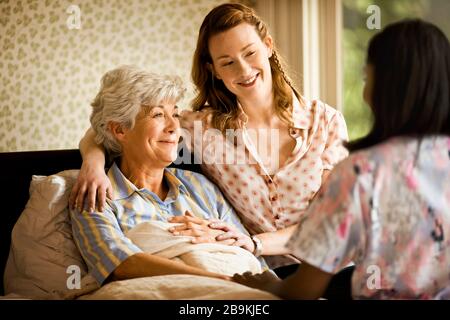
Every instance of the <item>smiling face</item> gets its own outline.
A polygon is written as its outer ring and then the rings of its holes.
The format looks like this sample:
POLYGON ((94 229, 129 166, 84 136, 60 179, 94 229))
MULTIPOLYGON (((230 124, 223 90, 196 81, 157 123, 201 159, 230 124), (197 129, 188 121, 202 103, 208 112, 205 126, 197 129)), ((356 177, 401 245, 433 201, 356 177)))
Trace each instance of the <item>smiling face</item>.
POLYGON ((165 101, 157 106, 151 107, 143 107, 136 119, 134 129, 122 129, 123 133, 115 135, 122 145, 122 157, 140 161, 147 163, 155 167, 166 167, 177 158, 177 149, 180 136, 179 111, 178 108, 173 101, 165 101))
POLYGON ((255 29, 255 27, 246 23, 241 23, 235 27, 211 37, 208 44, 210 53, 212 60, 212 69, 216 77, 224 82, 227 89, 237 96, 239 100, 243 100, 254 97, 265 97, 272 92, 272 77, 269 59, 272 54, 272 39, 269 35, 262 41, 255 29))

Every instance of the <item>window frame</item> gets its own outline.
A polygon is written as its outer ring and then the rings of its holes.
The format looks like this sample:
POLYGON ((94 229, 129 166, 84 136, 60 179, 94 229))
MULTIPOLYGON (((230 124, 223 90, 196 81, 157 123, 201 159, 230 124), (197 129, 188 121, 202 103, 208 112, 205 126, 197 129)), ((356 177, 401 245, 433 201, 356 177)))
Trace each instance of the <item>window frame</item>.
POLYGON ((308 100, 319 99, 341 111, 343 105, 342 96, 343 83, 342 62, 342 32, 343 24, 341 0, 254 0, 253 6, 260 16, 266 22, 280 52, 287 62, 293 81, 308 100))

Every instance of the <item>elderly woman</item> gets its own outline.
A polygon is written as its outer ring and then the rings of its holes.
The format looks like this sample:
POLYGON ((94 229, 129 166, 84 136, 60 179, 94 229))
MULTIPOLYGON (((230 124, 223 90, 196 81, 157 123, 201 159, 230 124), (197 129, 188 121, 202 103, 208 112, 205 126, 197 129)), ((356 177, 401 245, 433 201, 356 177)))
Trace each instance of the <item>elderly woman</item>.
POLYGON ((134 67, 124 66, 108 72, 103 77, 100 91, 92 104, 93 110, 90 120, 96 135, 96 140, 111 154, 115 156, 115 161, 108 172, 113 188, 111 198, 102 212, 97 212, 85 207, 81 213, 77 210, 70 211, 75 240, 94 278, 102 285, 106 280, 172 274, 188 274, 230 279, 226 275, 208 271, 144 251, 125 235, 136 226, 142 223, 152 221, 166 222, 172 217, 187 214, 192 221, 199 219, 218 219, 231 224, 241 231, 246 232, 233 210, 216 187, 200 174, 166 167, 176 159, 178 142, 180 135, 178 102, 182 97, 185 91, 178 77, 162 76, 142 71, 134 67))

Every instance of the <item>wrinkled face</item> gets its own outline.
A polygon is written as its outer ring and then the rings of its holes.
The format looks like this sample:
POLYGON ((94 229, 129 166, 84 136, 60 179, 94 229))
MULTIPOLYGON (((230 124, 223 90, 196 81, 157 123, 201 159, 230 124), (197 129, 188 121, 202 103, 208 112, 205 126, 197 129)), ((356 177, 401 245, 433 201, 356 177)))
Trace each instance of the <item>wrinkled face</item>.
POLYGON ((272 54, 272 39, 269 35, 262 41, 253 25, 242 23, 228 30, 211 37, 208 43, 210 54, 212 58, 212 69, 216 77, 224 82, 226 88, 234 94, 241 100, 259 96, 265 97, 272 92, 272 81, 271 70, 269 60, 272 54))
POLYGON ((158 167, 166 167, 177 158, 177 149, 180 136, 179 111, 178 108, 173 101, 163 101, 160 105, 151 107, 143 107, 136 119, 134 129, 124 129, 123 137, 120 140, 123 150, 122 157, 131 157, 158 167))
POLYGON ((371 64, 367 64, 365 67, 364 71, 365 75, 365 83, 363 91, 363 96, 364 100, 368 105, 372 107, 372 100, 374 81, 374 68, 371 64))

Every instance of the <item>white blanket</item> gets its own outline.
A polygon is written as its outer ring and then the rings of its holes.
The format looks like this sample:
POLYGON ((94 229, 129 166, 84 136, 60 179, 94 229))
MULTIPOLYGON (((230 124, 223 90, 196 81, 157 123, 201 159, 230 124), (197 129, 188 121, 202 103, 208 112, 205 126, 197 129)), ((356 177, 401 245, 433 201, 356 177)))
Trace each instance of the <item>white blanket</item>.
MULTIPOLYGON (((99 288, 94 279, 89 275, 83 278, 80 290, 71 290, 62 297, 68 299, 128 299, 170 300, 175 299, 229 300, 243 299, 248 300, 255 299, 262 300, 279 298, 269 293, 232 282, 214 278, 200 276, 180 274, 148 277, 111 282, 99 288)), ((126 234, 136 245, 146 252, 178 261, 213 272, 231 275, 248 271, 256 273, 262 272, 259 261, 250 253, 242 248, 217 244, 191 244, 191 237, 181 236, 173 236, 167 229, 175 224, 160 222, 146 222, 138 225, 126 234)))
POLYGON ((208 271, 231 276, 236 273, 243 273, 249 271, 253 273, 258 273, 262 272, 261 265, 257 258, 252 254, 246 250, 239 247, 224 245, 215 243, 191 244, 192 237, 186 236, 175 236, 167 230, 177 224, 156 221, 140 223, 135 227, 126 233, 126 236, 143 251, 159 256, 174 260, 183 262, 188 265, 200 268, 208 271))

